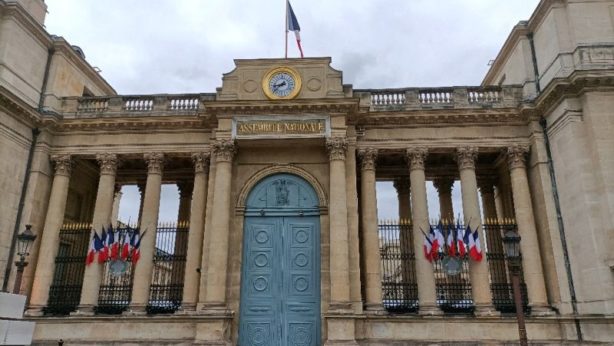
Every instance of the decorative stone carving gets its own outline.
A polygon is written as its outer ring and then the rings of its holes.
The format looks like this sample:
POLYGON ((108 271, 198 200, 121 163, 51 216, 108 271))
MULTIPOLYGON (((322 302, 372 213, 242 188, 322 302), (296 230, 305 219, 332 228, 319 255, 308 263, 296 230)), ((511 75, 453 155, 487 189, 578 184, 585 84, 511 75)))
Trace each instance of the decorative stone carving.
POLYGON ((514 145, 507 148, 508 162, 509 168, 510 170, 518 168, 525 168, 526 160, 526 156, 529 152, 529 145, 523 145, 517 144, 519 145, 514 145))
POLYGON ((361 149, 358 151, 358 155, 361 160, 361 166, 362 170, 375 170, 377 156, 378 154, 378 150, 373 148, 364 148, 366 149, 361 149))
POLYGON ((454 180, 447 178, 438 178, 433 181, 433 184, 439 193, 445 192, 450 193, 452 189, 453 183, 454 185, 454 180))
POLYGON ((410 193, 410 180, 406 177, 399 177, 394 179, 393 184, 396 190, 398 195, 409 195, 410 193))
POLYGON ((345 138, 341 137, 332 137, 327 139, 326 144, 329 156, 329 161, 340 160, 345 160, 345 158, 347 147, 347 142, 345 138))
POLYGON ((217 162, 231 162, 234 156, 237 152, 237 147, 234 140, 228 139, 221 139, 216 141, 213 145, 215 157, 217 162))
POLYGON ((428 154, 428 148, 424 147, 414 147, 406 150, 407 158, 409 162, 410 170, 424 170, 425 168, 424 163, 426 158, 428 154))
POLYGON ((146 153, 145 155, 144 153, 144 158, 147 163, 148 169, 148 174, 162 174, 163 167, 164 163, 164 154, 162 153, 146 153))
POLYGON ((191 198, 194 185, 192 181, 179 181, 176 183, 178 188, 180 199, 189 198, 191 198))
POLYGON ((116 175, 116 173, 119 162, 118 158, 116 154, 110 154, 106 153, 104 154, 97 154, 96 159, 99 164, 100 168, 100 175, 116 175))
POLYGON ((200 152, 198 153, 192 153, 191 157, 194 163, 195 171, 195 173, 205 173, 208 171, 210 162, 210 153, 208 152, 200 152))
POLYGON ((54 163, 55 169, 55 175, 61 175, 70 176, 72 170, 73 162, 70 155, 52 155, 50 159, 54 163))
POLYGON ((475 170, 475 164, 478 154, 478 149, 475 147, 461 147, 456 149, 456 157, 459 169, 459 170, 468 169, 475 170))

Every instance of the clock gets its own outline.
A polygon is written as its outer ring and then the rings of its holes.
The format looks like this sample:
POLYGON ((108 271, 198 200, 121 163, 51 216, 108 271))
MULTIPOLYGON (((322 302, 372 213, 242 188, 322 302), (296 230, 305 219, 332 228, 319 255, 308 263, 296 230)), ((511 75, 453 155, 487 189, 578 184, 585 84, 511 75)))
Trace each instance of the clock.
POLYGON ((292 99, 296 97, 300 91, 301 87, 301 78, 297 71, 288 67, 281 67, 270 70, 264 77, 262 83, 264 94, 270 99, 292 99))

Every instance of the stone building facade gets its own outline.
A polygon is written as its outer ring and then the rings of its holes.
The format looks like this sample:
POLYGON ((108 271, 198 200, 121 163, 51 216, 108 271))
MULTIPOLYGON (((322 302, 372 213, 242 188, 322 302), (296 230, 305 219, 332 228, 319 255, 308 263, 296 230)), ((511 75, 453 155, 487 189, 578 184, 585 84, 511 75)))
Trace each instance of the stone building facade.
POLYGON ((122 344, 369 345, 462 342, 504 343, 517 340, 516 318, 500 303, 508 298, 509 274, 505 266, 496 267, 502 226, 516 228, 520 235, 528 335, 532 341, 552 344, 579 341, 607 344, 614 343, 614 101, 614 5, 613 1, 542 0, 529 20, 516 25, 480 86, 359 90, 343 83, 341 72, 330 67, 330 58, 235 60, 236 69, 223 75, 221 86, 213 93, 170 95, 120 95, 86 62, 82 51, 44 30, 45 3, 41 0, 0 0, 0 184, 4 196, 0 209, 0 261, 5 291, 14 282, 14 235, 29 223, 38 234, 24 277, 22 293, 28 296, 27 318, 36 322, 35 343, 122 344), (452 278, 422 256, 422 231, 430 229, 425 182, 432 180, 438 191, 442 218, 452 219, 451 184, 460 180, 464 221, 480 234, 487 257, 482 261, 464 261, 463 277, 452 278), (138 185, 142 195, 138 228, 143 231, 140 260, 112 276, 109 263, 84 264, 92 229, 110 224, 131 233, 117 217, 121 186, 138 185), (377 224, 376 181, 394 181, 399 197, 399 223, 377 224), (180 190, 179 225, 158 225, 161 184, 177 184, 180 190), (466 291, 450 291, 451 287, 465 287, 466 291), (383 237, 387 225, 393 232, 383 237), (385 263, 390 253, 399 255, 385 263))

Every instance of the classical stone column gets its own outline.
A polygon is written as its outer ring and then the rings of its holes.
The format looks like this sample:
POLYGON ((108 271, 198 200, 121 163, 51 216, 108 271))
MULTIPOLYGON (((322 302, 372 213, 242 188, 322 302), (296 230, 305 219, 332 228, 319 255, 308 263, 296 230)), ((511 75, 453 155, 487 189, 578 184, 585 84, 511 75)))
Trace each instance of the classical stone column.
POLYGON ((144 313, 149 300, 149 296, 153 266, 153 259, 154 255, 159 209, 164 157, 163 153, 145 153, 144 157, 148 167, 147 179, 143 201, 143 211, 140 226, 142 236, 140 248, 141 254, 140 259, 133 270, 134 274, 133 280, 132 299, 130 307, 133 313, 144 313))
MULTIPOLYGON (((100 234, 102 227, 108 227, 111 223, 111 218, 115 194, 115 184, 118 161, 117 155, 113 154, 100 154, 95 157, 100 167, 100 175, 97 193, 92 224, 94 230, 100 234)), ((101 281, 103 265, 99 264, 97 260, 85 267, 80 303, 78 309, 77 314, 94 314, 93 308, 97 305, 100 285, 101 281)))
POLYGON ((350 291, 350 299, 355 313, 362 313, 364 307, 362 295, 361 268, 360 236, 359 221, 359 203, 357 183, 357 168, 356 137, 348 137, 348 147, 346 157, 346 183, 347 199, 348 221, 349 243, 350 291))
MULTIPOLYGON (((504 253, 501 233, 497 225, 497 214, 494 189, 495 181, 487 178, 478 180, 478 185, 481 197, 483 210, 484 222, 486 224, 490 223, 490 231, 486 232, 486 241, 481 243, 485 243, 489 252, 500 254, 504 253)), ((493 263, 489 261, 488 265, 491 278, 497 278, 501 268, 499 263, 493 263)), ((497 290, 492 293, 495 300, 501 300, 508 299, 508 293, 504 290, 497 290)))
POLYGON ((550 314, 552 313, 548 306, 541 258, 539 244, 533 211, 529 185, 526 171, 525 156, 529 151, 529 146, 515 145, 507 149, 508 159, 516 219, 518 227, 518 231, 522 239, 520 243, 522 256, 524 280, 527 286, 528 299, 532 314, 537 315, 550 314))
POLYGON ((194 184, 190 181, 178 181, 177 185, 179 193, 179 200, 178 217, 177 219, 179 222, 184 221, 188 221, 190 217, 191 203, 192 196, 194 184))
MULTIPOLYGON (((427 148, 423 147, 415 147, 406 150, 409 165, 410 173, 413 236, 414 240, 423 239, 423 231, 428 233, 429 227, 429 221, 426 188, 425 167, 425 162, 428 152, 427 148)), ((419 306, 419 314, 424 315, 438 315, 442 314, 436 303, 436 288, 433 267, 431 263, 424 257, 422 247, 422 241, 414 241, 413 246, 414 246, 415 262, 417 278, 419 306)))
MULTIPOLYGON (((484 245, 485 234, 481 225, 481 221, 480 208, 478 198, 477 181, 475 169, 475 164, 478 154, 477 148, 473 147, 462 147, 457 149, 456 156, 460 174, 464 221, 474 230, 477 228, 480 240, 484 245)), ((488 316, 499 315, 492 303, 492 297, 489 280, 489 270, 486 255, 481 262, 470 261, 470 274, 472 289, 472 293, 476 316, 488 316)), ((485 251, 483 245, 481 250, 485 251)))
POLYGON ((200 277, 199 270, 202 253, 202 247, 204 231, 205 212, 208 183, 209 162, 210 156, 209 152, 192 153, 192 159, 194 163, 194 183, 192 197, 190 216, 190 223, 188 235, 188 244, 185 271, 182 308, 188 311, 195 310, 198 298, 199 282, 200 277))
POLYGON ((231 139, 220 139, 214 143, 214 153, 216 161, 214 196, 212 211, 211 232, 209 240, 208 268, 204 304, 203 308, 211 312, 218 312, 225 313, 228 309, 226 299, 226 284, 228 257, 228 247, 230 228, 229 224, 230 220, 230 201, 232 177, 232 160, 237 151, 236 144, 231 139))
POLYGON ((346 174, 345 165, 345 157, 347 146, 346 138, 332 137, 327 140, 326 144, 329 156, 330 166, 330 197, 329 208, 330 230, 330 275, 331 295, 330 310, 348 310, 350 306, 349 263, 349 254, 347 212, 346 174))
POLYGON ((27 314, 34 316, 42 314, 42 309, 47 303, 50 287, 53 279, 55 264, 55 258, 57 254, 59 245, 59 232, 64 220, 65 209, 68 195, 69 183, 72 167, 72 161, 70 155, 55 155, 50 158, 55 163, 55 171, 50 196, 49 204, 42 232, 39 252, 36 269, 34 276, 30 299, 30 309, 27 314))
POLYGON ((398 211, 400 220, 405 220, 410 221, 411 217, 410 189, 410 185, 409 178, 405 177, 399 177, 394 179, 393 185, 397 192, 398 202, 398 211))
POLYGON ((374 310, 379 311, 383 310, 382 302, 381 265, 379 250, 376 185, 376 180, 375 169, 377 154, 377 149, 368 148, 359 150, 358 155, 361 160, 361 192, 362 242, 362 254, 364 258, 365 270, 364 275, 365 281, 364 285, 365 295, 365 306, 366 310, 374 310))
POLYGON ((439 178, 433 181, 434 187, 438 190, 440 209, 440 217, 452 223, 454 219, 454 215, 452 199, 452 187, 454 183, 453 179, 445 178, 439 178))
MULTIPOLYGON (((411 229, 411 214, 410 191, 410 185, 408 177, 399 177, 394 180, 393 184, 397 192, 398 199, 400 232, 399 237, 399 242, 402 259, 401 268, 402 282, 408 284, 416 281, 415 266, 411 265, 410 257, 413 252, 413 229, 411 229)), ((409 285, 404 288, 403 295, 406 299, 414 299, 409 285)))
POLYGON ((478 182, 479 191, 481 196, 483 211, 484 218, 490 220, 498 220, 495 198, 494 186, 495 184, 494 180, 490 179, 480 179, 478 182))
POLYGON ((139 210, 137 225, 140 227, 142 219, 144 203, 145 191, 145 183, 137 183, 137 188, 139 192, 140 199, 139 210))

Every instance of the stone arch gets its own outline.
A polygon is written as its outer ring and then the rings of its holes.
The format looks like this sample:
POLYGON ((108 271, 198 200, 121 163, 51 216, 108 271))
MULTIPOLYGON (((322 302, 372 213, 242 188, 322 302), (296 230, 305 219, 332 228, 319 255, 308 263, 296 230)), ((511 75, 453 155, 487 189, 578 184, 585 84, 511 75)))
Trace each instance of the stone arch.
POLYGON ((247 180, 239 194, 236 206, 236 214, 244 214, 246 203, 248 196, 252 190, 262 179, 275 174, 284 173, 293 174, 302 178, 310 184, 316 192, 319 204, 320 214, 327 214, 328 209, 327 202, 327 197, 325 191, 320 183, 312 174, 301 168, 291 165, 277 165, 265 168, 257 172, 247 180))

